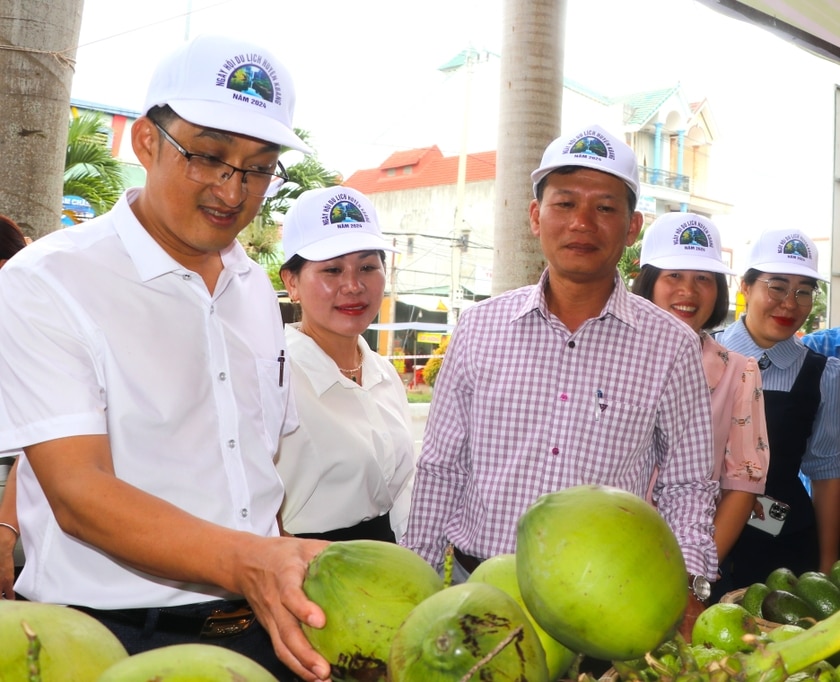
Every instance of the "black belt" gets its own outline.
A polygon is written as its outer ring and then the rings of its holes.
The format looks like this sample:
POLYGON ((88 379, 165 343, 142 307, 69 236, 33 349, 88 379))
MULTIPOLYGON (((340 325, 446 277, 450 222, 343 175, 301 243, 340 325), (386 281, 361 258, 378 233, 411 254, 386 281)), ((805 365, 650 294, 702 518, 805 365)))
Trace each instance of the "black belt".
POLYGON ((470 575, 484 560, 464 553, 456 547, 453 547, 453 553, 454 557, 458 562, 470 575))
POLYGON ((321 539, 331 541, 344 541, 362 539, 378 540, 386 542, 395 543, 396 539, 390 523, 390 516, 388 512, 380 516, 357 524, 351 527, 337 529, 316 533, 295 533, 295 536, 300 538, 321 539))
POLYGON ((239 634, 251 627, 255 620, 255 616, 249 605, 243 600, 237 601, 215 601, 204 604, 178 607, 102 610, 79 606, 72 607, 92 616, 98 620, 110 620, 134 626, 151 632, 156 631, 183 634, 208 639, 227 637, 239 634))

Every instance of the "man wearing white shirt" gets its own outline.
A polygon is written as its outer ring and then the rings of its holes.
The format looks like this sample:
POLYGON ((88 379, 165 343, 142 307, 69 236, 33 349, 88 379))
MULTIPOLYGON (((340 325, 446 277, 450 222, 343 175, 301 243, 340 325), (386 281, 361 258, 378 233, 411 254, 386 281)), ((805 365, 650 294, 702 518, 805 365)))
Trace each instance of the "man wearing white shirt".
POLYGON ((284 491, 272 460, 280 437, 298 423, 281 360, 286 347, 276 296, 265 273, 248 258, 235 238, 287 177, 278 157, 283 147, 309 151, 290 126, 295 94, 288 71, 263 47, 218 36, 202 36, 163 60, 151 80, 142 117, 132 126, 132 148, 148 173, 145 188, 129 190, 111 212, 90 222, 43 237, 3 269, 0 285, 0 386, 9 415, 0 419, 0 449, 23 448, 17 479, 17 507, 26 563, 14 589, 26 599, 72 605, 91 614, 113 630, 131 653, 181 642, 207 641, 236 650, 258 661, 281 679, 328 679, 329 665, 307 643, 298 622, 323 626, 324 614, 300 589, 308 561, 324 547, 323 542, 283 537, 277 518, 284 491), (246 70, 254 89, 243 90, 246 70))

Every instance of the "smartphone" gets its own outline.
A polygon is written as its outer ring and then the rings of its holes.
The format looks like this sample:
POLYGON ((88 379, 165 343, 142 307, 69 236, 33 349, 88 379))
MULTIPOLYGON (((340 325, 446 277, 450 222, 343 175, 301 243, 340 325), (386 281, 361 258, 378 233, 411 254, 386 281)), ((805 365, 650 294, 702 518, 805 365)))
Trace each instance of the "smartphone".
POLYGON ((753 513, 748 521, 748 524, 772 535, 777 536, 781 531, 784 523, 790 511, 790 507, 785 503, 764 495, 759 495, 757 499, 762 505, 764 512, 764 519, 760 519, 753 513))

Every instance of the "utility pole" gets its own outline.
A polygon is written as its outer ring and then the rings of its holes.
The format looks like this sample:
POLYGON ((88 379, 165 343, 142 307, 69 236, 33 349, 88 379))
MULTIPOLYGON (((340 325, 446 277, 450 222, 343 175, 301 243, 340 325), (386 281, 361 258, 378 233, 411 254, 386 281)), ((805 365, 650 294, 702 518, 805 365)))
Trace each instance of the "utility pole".
MULTIPOLYGON (((393 324, 396 320, 397 286, 396 252, 392 251, 391 256, 390 281, 389 304, 389 323, 393 324)), ((388 336, 387 354, 389 358, 394 356, 394 350, 395 330, 391 329, 388 336)), ((392 246, 396 247, 397 243, 397 239, 393 237, 392 246)))
POLYGON ((461 141, 456 184, 456 205, 454 217, 454 237, 452 249, 449 324, 456 324, 462 307, 463 297, 461 282, 461 274, 462 256, 465 249, 465 243, 468 238, 464 219, 464 212, 469 122, 473 69, 478 57, 478 52, 471 47, 464 51, 464 61, 462 65, 455 68, 465 70, 464 101, 461 141))

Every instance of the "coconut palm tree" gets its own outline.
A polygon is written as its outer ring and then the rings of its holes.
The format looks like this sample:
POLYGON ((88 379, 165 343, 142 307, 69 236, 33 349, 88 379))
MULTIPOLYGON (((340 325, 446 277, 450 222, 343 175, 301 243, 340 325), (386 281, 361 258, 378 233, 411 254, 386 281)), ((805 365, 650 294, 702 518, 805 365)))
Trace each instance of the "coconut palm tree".
POLYGON ((538 166, 545 146, 560 133, 560 123, 563 71, 563 49, 566 0, 503 0, 503 36, 500 77, 503 95, 500 99, 496 183, 493 280, 492 287, 494 294, 537 281, 545 263, 539 242, 530 232, 528 209, 532 196, 528 179, 530 172, 538 166))
POLYGON ((126 187, 122 163, 114 157, 104 141, 107 137, 109 128, 100 112, 85 112, 72 118, 69 127, 65 160, 64 183, 64 194, 79 196, 87 200, 97 215, 107 212, 116 202, 126 187))
POLYGON ((60 228, 63 151, 66 139, 66 121, 84 0, 3 0, 0 19, 0 100, 3 104, 0 128, 0 210, 14 219, 29 237, 36 238, 60 228))

